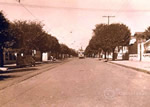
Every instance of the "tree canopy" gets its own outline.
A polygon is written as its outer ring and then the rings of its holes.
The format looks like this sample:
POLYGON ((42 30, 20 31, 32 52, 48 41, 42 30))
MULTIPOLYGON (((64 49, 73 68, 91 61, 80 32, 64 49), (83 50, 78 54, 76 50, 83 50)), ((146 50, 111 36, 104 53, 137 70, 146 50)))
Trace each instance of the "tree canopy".
POLYGON ((10 34, 9 33, 9 27, 10 23, 9 22, 5 17, 2 11, 0 11, 0 65, 2 68, 4 64, 3 53, 3 49, 6 48, 10 47, 11 45, 10 44, 12 43, 9 43, 13 40, 10 34))
POLYGON ((94 34, 90 41, 87 49, 96 50, 102 49, 105 53, 108 52, 114 52, 115 48, 118 46, 127 46, 129 44, 130 36, 131 34, 129 29, 126 25, 117 23, 118 24, 113 24, 109 25, 105 24, 97 24, 95 29, 93 30, 94 34))
POLYGON ((146 40, 150 39, 150 25, 145 31, 143 35, 143 39, 144 37, 146 40))
POLYGON ((22 52, 24 56, 25 55, 32 55, 33 50, 36 50, 41 52, 41 54, 42 56, 42 53, 47 52, 56 53, 59 57, 59 53, 64 54, 75 55, 75 51, 67 46, 63 44, 62 47, 59 43, 58 39, 50 34, 44 31, 43 27, 44 25, 39 22, 33 21, 22 21, 18 20, 13 22, 9 22, 5 17, 1 11, 0 12, 0 66, 3 66, 4 61, 3 58, 3 49, 10 46, 14 49, 16 49, 17 53, 20 56, 22 52))
POLYGON ((11 33, 14 37, 16 42, 14 45, 14 48, 21 49, 19 50, 25 52, 26 50, 30 50, 35 49, 37 44, 35 44, 39 36, 40 37, 45 33, 43 33, 42 26, 39 22, 35 22, 19 21, 15 21, 15 22, 11 24, 11 33))
POLYGON ((32 53, 32 50, 36 50, 41 52, 41 60, 42 58, 42 53, 46 52, 57 53, 70 54, 72 50, 65 45, 64 45, 61 47, 59 43, 58 39, 50 34, 46 33, 43 29, 43 25, 39 22, 25 21, 16 21, 12 23, 11 24, 11 33, 14 37, 16 42, 15 43, 13 46, 15 48, 19 50, 19 53, 24 53, 26 55, 27 53, 27 55, 32 53))

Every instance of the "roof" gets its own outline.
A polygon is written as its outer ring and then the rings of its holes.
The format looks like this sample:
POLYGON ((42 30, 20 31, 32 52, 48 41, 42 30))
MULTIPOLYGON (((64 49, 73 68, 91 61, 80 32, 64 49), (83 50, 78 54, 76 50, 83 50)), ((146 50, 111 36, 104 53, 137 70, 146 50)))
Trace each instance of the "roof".
POLYGON ((149 46, 150 44, 150 39, 148 40, 145 42, 144 41, 144 46, 149 46))
POLYGON ((136 42, 136 38, 132 39, 131 39, 129 43, 129 45, 134 44, 136 42))
POLYGON ((135 32, 134 36, 135 35, 140 35, 144 33, 145 32, 135 32))
POLYGON ((130 40, 129 45, 134 44, 136 41, 136 37, 135 36, 131 36, 130 40))

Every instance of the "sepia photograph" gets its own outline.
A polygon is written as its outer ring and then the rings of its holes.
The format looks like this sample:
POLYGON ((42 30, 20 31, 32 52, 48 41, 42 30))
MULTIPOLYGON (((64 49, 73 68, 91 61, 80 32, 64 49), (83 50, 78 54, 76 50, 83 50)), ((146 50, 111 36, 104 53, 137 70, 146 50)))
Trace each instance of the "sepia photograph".
POLYGON ((0 107, 150 107, 150 0, 0 0, 0 107))

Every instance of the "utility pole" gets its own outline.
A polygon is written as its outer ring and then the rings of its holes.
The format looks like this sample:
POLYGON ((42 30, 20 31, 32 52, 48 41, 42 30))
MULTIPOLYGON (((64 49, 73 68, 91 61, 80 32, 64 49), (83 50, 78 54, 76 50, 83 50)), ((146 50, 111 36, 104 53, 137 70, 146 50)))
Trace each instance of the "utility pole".
POLYGON ((22 0, 18 0, 19 4, 21 1, 22 0))
POLYGON ((110 18, 116 17, 114 16, 104 16, 102 17, 108 18, 108 24, 109 26, 110 18))

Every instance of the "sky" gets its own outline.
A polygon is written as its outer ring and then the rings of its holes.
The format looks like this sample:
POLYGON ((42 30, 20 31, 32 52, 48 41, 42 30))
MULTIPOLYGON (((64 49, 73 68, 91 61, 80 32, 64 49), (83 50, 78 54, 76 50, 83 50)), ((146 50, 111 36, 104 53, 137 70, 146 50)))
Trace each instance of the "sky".
POLYGON ((148 0, 20 0, 20 3, 18 3, 18 0, 0 0, 0 10, 2 10, 6 17, 7 18, 11 21, 18 20, 22 20, 39 21, 44 24, 44 29, 45 31, 58 39, 60 43, 64 43, 65 44, 71 48, 73 48, 77 50, 82 47, 84 50, 88 44, 89 41, 93 35, 93 31, 92 31, 95 27, 96 24, 104 23, 106 24, 108 23, 108 19, 102 16, 116 16, 111 18, 110 19, 110 24, 113 23, 122 23, 128 26, 131 31, 132 35, 136 32, 144 32, 147 27, 150 26, 150 1, 148 0))

